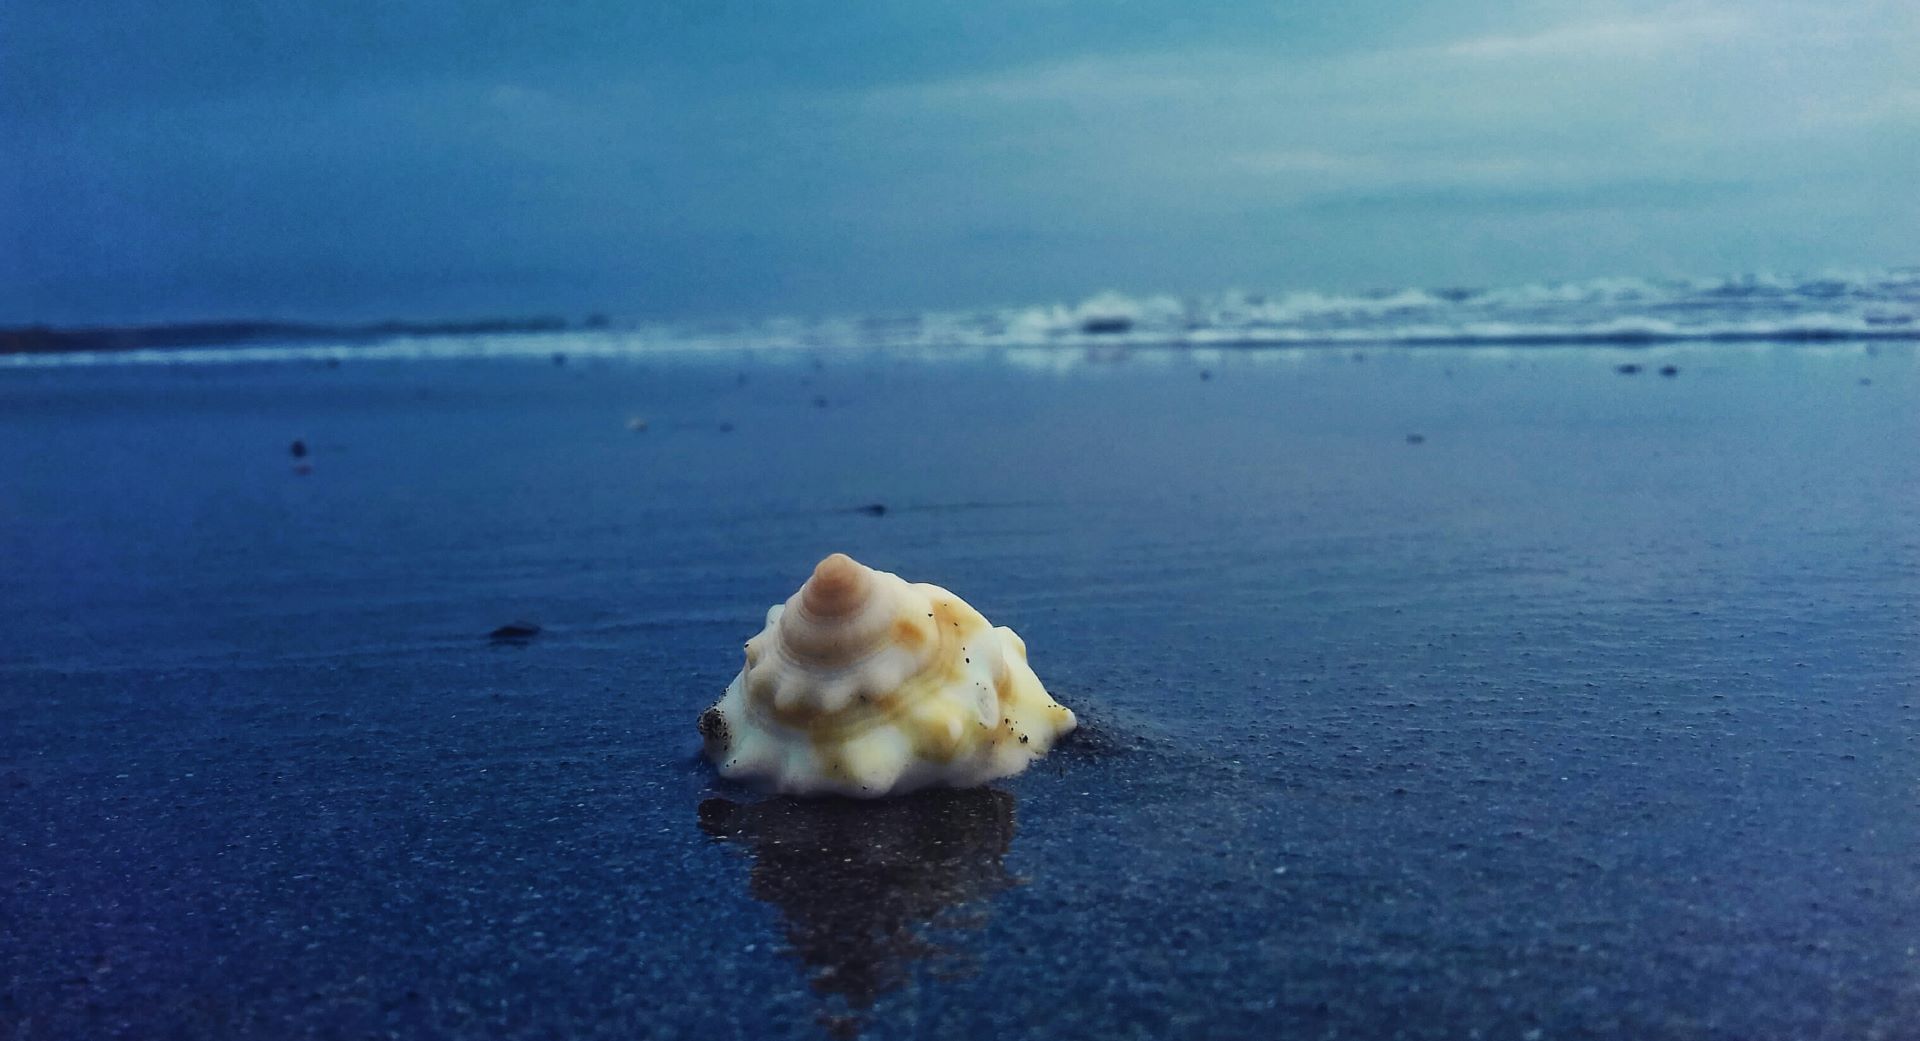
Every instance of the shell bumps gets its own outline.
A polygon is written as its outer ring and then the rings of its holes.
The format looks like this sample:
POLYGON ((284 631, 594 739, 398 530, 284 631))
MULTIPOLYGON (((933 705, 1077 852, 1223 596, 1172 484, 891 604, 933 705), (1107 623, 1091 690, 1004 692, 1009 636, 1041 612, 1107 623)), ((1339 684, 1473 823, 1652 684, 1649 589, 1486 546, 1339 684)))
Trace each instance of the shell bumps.
POLYGON ((994 627, 963 600, 939 586, 908 583, 896 575, 867 568, 841 553, 825 558, 794 597, 768 611, 765 629, 746 643, 746 666, 698 722, 706 754, 725 777, 754 781, 787 794, 831 794, 875 798, 935 786, 969 787, 1018 773, 1077 725, 1073 712, 1053 701, 1028 665, 1025 644, 1010 628, 994 627))

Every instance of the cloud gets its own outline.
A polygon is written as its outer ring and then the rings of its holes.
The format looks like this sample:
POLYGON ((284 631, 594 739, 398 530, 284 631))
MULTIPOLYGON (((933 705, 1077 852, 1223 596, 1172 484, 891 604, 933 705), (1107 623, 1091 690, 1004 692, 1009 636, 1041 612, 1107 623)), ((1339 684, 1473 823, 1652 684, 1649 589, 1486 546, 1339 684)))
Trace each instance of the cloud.
POLYGON ((1659 17, 1568 23, 1520 35, 1495 34, 1461 40, 1441 47, 1441 52, 1454 57, 1489 60, 1520 58, 1582 59, 1603 56, 1611 60, 1638 57, 1656 57, 1677 49, 1688 49, 1736 39, 1750 24, 1746 18, 1734 12, 1721 11, 1696 14, 1672 13, 1659 17))
MULTIPOLYGON (((395 285, 393 306, 459 280, 478 308, 495 306, 505 286, 538 283, 552 306, 670 310, 843 309, 1019 301, 1119 285, 1150 292, 1254 284, 1376 285, 1911 261, 1916 202, 1904 176, 1920 143, 1920 4, 1883 0, 1820 8, 1780 0, 1528 2, 1529 19, 1471 2, 1389 20, 1250 5, 1216 24, 1160 2, 1089 13, 1079 5, 1007 5, 1007 12, 1069 7, 1024 31, 965 34, 954 15, 842 20, 797 12, 761 32, 734 25, 664 26, 632 5, 602 5, 632 20, 623 36, 583 10, 531 41, 510 18, 464 45, 476 23, 446 18, 448 35, 383 21, 370 52, 338 23, 331 49, 298 34, 269 33, 264 51, 221 35, 227 18, 211 7, 174 47, 140 44, 131 73, 92 37, 99 21, 46 19, 31 63, 0 63, 0 128, 26 141, 18 161, 0 165, 0 214, 0 238, 29 247, 0 254, 0 314, 103 313, 145 285, 152 308, 182 306, 176 281, 230 289, 234 311, 383 306, 360 281, 395 285), (338 270, 336 295, 296 273, 338 270), (952 41, 929 47, 927 27, 953 21, 952 41)), ((171 23, 121 25, 130 41, 171 23)))
POLYGON ((1344 153, 1306 149, 1254 152, 1236 157, 1236 161, 1250 172, 1275 175, 1332 176, 1347 178, 1390 179, 1418 182, 1434 181, 1488 183, 1532 182, 1564 178, 1577 172, 1583 165, 1573 160, 1520 155, 1400 156, 1383 153, 1344 153))
POLYGON ((1307 198, 1297 208, 1303 212, 1324 215, 1390 215, 1395 212, 1422 211, 1460 215, 1532 213, 1562 215, 1572 212, 1600 210, 1677 210, 1734 197, 1748 188, 1740 181, 1695 181, 1619 180, 1606 183, 1563 187, 1506 187, 1476 186, 1425 188, 1386 192, 1338 192, 1307 198))
POLYGON ((1920 85, 1893 89, 1870 96, 1833 99, 1813 97, 1801 99, 1794 109, 1794 115, 1799 125, 1810 128, 1866 129, 1880 127, 1920 126, 1920 85))
POLYGON ((1278 54, 1262 43, 1073 57, 884 87, 829 103, 867 139, 924 160, 924 180, 903 177, 870 201, 906 212, 949 214, 925 187, 963 170, 973 192, 1024 211, 1032 225, 1148 243, 1188 236, 1187 258, 1203 252, 1209 235, 1223 254, 1263 240, 1305 257, 1299 263, 1396 282, 1394 271, 1441 270, 1441 279, 1529 277, 1545 269, 1564 278, 1621 271, 1710 271, 1730 267, 1911 257, 1889 228, 1913 206, 1888 187, 1890 131, 1901 133, 1920 86, 1920 20, 1887 2, 1829 11, 1761 0, 1735 7, 1693 3, 1510 25, 1495 31, 1413 34, 1308 56, 1278 54))
POLYGON ((1074 104, 1178 98, 1214 99, 1255 94, 1316 77, 1344 81, 1362 77, 1392 84, 1414 73, 1447 76, 1486 74, 1472 65, 1507 59, 1555 59, 1585 66, 1737 42, 1755 32, 1753 17, 1733 10, 1677 10, 1634 18, 1561 22, 1524 32, 1484 34, 1439 43, 1354 49, 1303 59, 1279 60, 1258 46, 1226 47, 1117 56, 1087 56, 921 82, 886 86, 865 94, 878 105, 1031 104, 1074 104))
MULTIPOLYGON (((1820 137, 1829 130, 1844 138, 1860 122, 1901 120, 1920 93, 1920 66, 1898 60, 1920 47, 1914 19, 1831 16, 1810 25, 1795 9, 1760 4, 1739 11, 1691 6, 1625 18, 1560 22, 1525 31, 1464 37, 1432 44, 1355 50, 1304 61, 1280 61, 1256 49, 1212 49, 1125 57, 1089 57, 874 90, 855 104, 874 119, 951 127, 957 134, 987 126, 1058 156, 1073 155, 1133 178, 1153 167, 1179 169, 1182 178, 1272 182, 1317 178, 1437 185, 1531 182, 1558 185, 1598 177, 1673 179, 1723 163, 1747 163, 1765 149, 1843 145, 1820 137)), ((1773 164, 1784 169, 1815 157, 1776 155, 1773 164)))

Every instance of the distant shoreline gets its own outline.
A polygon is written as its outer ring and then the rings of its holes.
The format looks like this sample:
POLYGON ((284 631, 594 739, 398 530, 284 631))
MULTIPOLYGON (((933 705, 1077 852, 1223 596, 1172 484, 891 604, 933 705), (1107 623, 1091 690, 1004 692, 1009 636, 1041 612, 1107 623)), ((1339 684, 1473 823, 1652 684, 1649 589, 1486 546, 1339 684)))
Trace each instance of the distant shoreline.
POLYGON ((59 353, 226 346, 309 341, 318 339, 364 341, 403 336, 431 336, 539 333, 605 329, 610 325, 604 316, 594 315, 576 323, 559 317, 540 317, 431 322, 389 320, 375 323, 343 324, 266 321, 223 321, 67 328, 39 325, 0 328, 0 354, 59 353))
POLYGON ((1233 291, 1209 296, 1133 296, 1109 291, 1076 303, 891 314, 613 322, 598 312, 574 318, 545 314, 448 320, 386 320, 362 323, 255 318, 64 328, 45 324, 0 326, 0 359, 12 366, 225 353, 264 361, 268 356, 528 354, 580 351, 621 354, 658 348, 933 348, 1242 349, 1461 346, 1574 346, 1635 347, 1695 343, 1858 343, 1920 340, 1920 267, 1795 279, 1756 275, 1699 280, 1617 278, 1477 289, 1384 289, 1352 294, 1293 291, 1272 295, 1233 291))
MULTIPOLYGON (((1069 330, 1035 343, 947 343, 940 346, 1106 350, 1198 349, 1215 350, 1525 347, 1647 348, 1691 344, 1828 344, 1920 341, 1920 327, 1852 329, 1786 328, 1681 330, 1553 329, 1488 332, 1452 331, 1359 330, 1194 337, 1158 331, 1144 332, 1111 328, 1069 330)), ((598 332, 614 328, 606 323, 537 319, 438 323, 387 322, 357 325, 250 322, 66 329, 34 327, 0 329, 0 359, 56 358, 165 352, 218 354, 222 349, 340 347, 373 349, 383 342, 404 339, 598 332)), ((750 338, 732 346, 755 347, 750 338)), ((844 346, 885 346, 849 343, 844 346)))

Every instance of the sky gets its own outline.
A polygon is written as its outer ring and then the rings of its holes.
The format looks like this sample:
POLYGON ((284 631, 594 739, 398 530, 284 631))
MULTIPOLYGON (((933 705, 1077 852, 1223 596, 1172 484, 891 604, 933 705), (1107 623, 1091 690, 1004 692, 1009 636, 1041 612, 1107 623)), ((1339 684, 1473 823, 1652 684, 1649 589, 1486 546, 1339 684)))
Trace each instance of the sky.
POLYGON ((1904 0, 1825 3, 1401 2, 1191 4, 1190 0, 885 0, 801 3, 796 0, 341 0, 8 0, 0 5, 0 324, 96 324, 242 318, 360 321, 601 312, 634 320, 836 314, 1074 301, 1093 294, 1494 285, 1619 275, 1712 275, 1920 264, 1920 5, 1904 0))

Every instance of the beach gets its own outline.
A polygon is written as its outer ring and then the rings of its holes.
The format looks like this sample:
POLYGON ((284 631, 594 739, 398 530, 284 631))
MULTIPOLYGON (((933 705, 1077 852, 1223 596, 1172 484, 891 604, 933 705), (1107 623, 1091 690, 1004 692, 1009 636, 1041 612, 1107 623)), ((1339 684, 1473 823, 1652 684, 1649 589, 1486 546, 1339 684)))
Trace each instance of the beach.
POLYGON ((219 362, 0 368, 0 994, 0 1038, 808 1038, 829 1037, 1893 1038, 1920 1019, 1920 807, 1914 800, 1920 709, 1920 350, 1904 341, 1226 348, 713 349, 597 354, 558 337, 509 356, 358 360, 351 350, 219 362), (742 641, 833 551, 952 591, 1026 639, 1036 673, 1084 726, 1027 774, 986 788, 876 805, 772 800, 720 780, 699 759, 695 720, 740 667, 742 641), (523 640, 488 639, 516 620, 540 627, 523 640))

